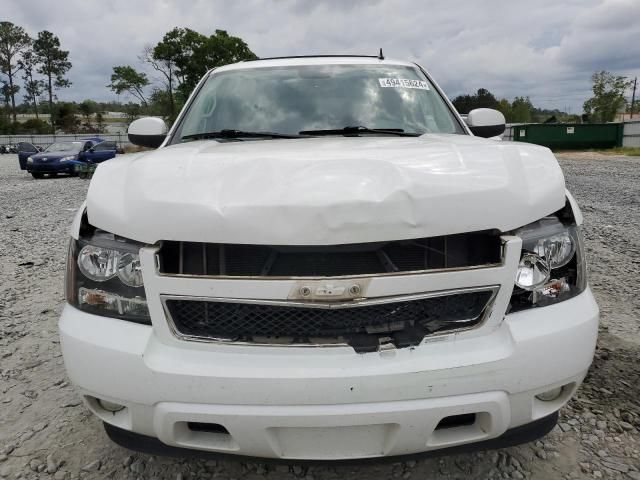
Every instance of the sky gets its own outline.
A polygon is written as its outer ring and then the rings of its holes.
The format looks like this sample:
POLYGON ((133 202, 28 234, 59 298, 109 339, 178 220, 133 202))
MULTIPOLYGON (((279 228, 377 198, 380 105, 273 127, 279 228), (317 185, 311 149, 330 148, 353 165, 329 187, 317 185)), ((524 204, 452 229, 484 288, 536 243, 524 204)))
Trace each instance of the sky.
MULTIPOLYGON (((581 113, 583 101, 590 97, 591 75, 598 70, 607 70, 619 75, 640 76, 640 0, 341 0, 67 0, 55 2, 48 0, 3 0, 0 18, 22 26, 34 37, 41 30, 50 30, 60 38, 63 49, 70 51, 72 87, 58 92, 59 99, 80 101, 87 98, 103 101, 117 99, 107 86, 114 65, 141 66, 138 57, 145 45, 155 44, 173 27, 188 27, 207 35, 220 28, 242 38, 259 57, 316 54, 376 54, 381 47, 386 57, 418 62, 428 70, 450 98, 486 87, 499 98, 529 96, 535 106, 581 113)), ((122 95, 120 101, 130 100, 122 95)))

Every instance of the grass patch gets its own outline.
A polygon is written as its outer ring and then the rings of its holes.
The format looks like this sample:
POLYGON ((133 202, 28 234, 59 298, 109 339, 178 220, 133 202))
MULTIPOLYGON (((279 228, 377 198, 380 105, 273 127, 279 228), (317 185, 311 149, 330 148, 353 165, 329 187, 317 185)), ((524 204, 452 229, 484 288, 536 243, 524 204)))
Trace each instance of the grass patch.
POLYGON ((614 155, 640 156, 640 147, 617 147, 611 149, 603 150, 599 150, 599 153, 614 155))
POLYGON ((147 151, 152 150, 152 149, 144 147, 133 145, 126 145, 123 147, 124 153, 135 153, 147 151))
POLYGON ((640 156, 640 147, 615 147, 613 148, 603 149, 593 148, 589 149, 559 150, 552 150, 554 154, 567 154, 565 155, 590 153, 604 155, 631 156, 640 156))

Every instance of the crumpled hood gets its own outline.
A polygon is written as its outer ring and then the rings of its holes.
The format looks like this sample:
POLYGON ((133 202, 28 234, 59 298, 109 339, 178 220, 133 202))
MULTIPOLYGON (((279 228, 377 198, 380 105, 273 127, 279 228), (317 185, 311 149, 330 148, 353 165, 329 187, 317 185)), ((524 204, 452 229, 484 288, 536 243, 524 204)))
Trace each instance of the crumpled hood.
POLYGON ((548 149, 533 145, 482 139, 463 135, 424 135, 420 137, 324 137, 308 139, 264 140, 236 142, 198 141, 167 147, 140 155, 122 156, 100 165, 90 185, 87 200, 88 219, 92 225, 128 238, 149 243, 164 240, 283 245, 328 245, 426 237, 489 229, 508 231, 534 221, 563 207, 565 200, 564 178, 555 157, 548 149))

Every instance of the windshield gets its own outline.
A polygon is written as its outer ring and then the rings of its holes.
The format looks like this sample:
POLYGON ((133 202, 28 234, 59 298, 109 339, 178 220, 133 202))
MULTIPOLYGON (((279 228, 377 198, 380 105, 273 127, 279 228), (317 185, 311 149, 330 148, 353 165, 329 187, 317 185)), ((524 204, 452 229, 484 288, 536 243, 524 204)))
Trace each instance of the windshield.
POLYGON ((61 142, 57 143, 54 143, 45 149, 46 152, 55 152, 74 153, 78 153, 81 151, 83 143, 81 142, 61 142))
POLYGON ((223 72, 211 75, 198 93, 177 130, 175 140, 201 133, 234 130, 252 132, 274 132, 286 134, 309 133, 319 130, 340 129, 350 126, 361 126, 371 129, 396 129, 410 133, 465 133, 438 92, 418 68, 403 66, 375 65, 313 65, 303 66, 252 68, 223 72))

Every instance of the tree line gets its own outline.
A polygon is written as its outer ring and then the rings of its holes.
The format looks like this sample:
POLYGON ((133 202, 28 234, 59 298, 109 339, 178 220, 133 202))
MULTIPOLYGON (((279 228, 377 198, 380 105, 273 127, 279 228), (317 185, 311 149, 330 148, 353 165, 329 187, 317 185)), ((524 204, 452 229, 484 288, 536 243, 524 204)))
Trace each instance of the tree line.
POLYGON ((172 121, 198 82, 207 71, 216 67, 235 62, 257 59, 245 41, 238 37, 230 35, 224 30, 217 30, 208 36, 187 28, 176 27, 165 34, 156 45, 146 45, 138 57, 138 66, 126 65, 114 66, 110 84, 106 86, 118 95, 125 93, 135 98, 138 102, 127 105, 126 110, 127 114, 159 114, 172 121), (152 72, 151 77, 146 71, 152 72))
POLYGON ((72 66, 68 58, 69 52, 62 49, 59 38, 49 31, 38 32, 35 38, 31 37, 24 28, 4 20, 0 25, 0 91, 4 99, 4 114, 0 116, 0 133, 47 133, 58 128, 68 132, 100 132, 105 128, 104 111, 124 112, 127 123, 141 115, 156 115, 172 121, 199 80, 209 69, 226 64, 257 58, 243 39, 228 34, 226 30, 216 30, 208 36, 187 28, 175 28, 166 33, 158 43, 144 47, 135 64, 114 66, 108 88, 118 95, 128 93, 134 100, 126 103, 114 102, 101 103, 90 100, 79 102, 57 102, 56 91, 72 86, 66 75, 72 66), (36 118, 17 123, 17 114, 34 113, 36 118), (42 113, 51 115, 49 126, 39 118, 42 113), (40 105, 40 97, 48 93, 48 102, 40 105), (23 104, 18 104, 19 92, 23 92, 23 104))
POLYGON ((640 100, 636 100, 634 105, 627 99, 626 95, 633 82, 623 76, 614 75, 606 71, 599 71, 592 74, 592 92, 593 96, 583 103, 583 115, 571 115, 557 109, 542 109, 534 107, 529 97, 517 96, 511 102, 506 99, 499 99, 487 89, 481 88, 474 94, 465 94, 455 97, 452 102, 460 113, 465 114, 476 108, 491 108, 501 111, 504 115, 507 123, 548 123, 552 122, 599 123, 613 122, 619 112, 639 112, 640 100))
MULTIPOLYGON (((124 104, 118 102, 100 103, 90 100, 79 102, 57 102, 56 91, 71 86, 67 74, 72 66, 69 60, 69 52, 62 49, 59 38, 48 30, 40 31, 32 38, 24 28, 3 20, 0 25, 0 92, 4 99, 4 115, 0 115, 0 133, 47 133, 57 127, 65 131, 103 131, 105 123, 102 113, 107 110, 124 112, 129 122, 141 115, 156 115, 172 122, 202 76, 210 69, 223 65, 258 58, 243 39, 218 29, 208 36, 188 28, 174 27, 155 44, 146 45, 137 57, 137 63, 113 66, 107 88, 118 95, 125 94, 135 99, 124 104), (17 124, 17 114, 33 112, 36 118, 17 124), (50 114, 50 125, 39 119, 40 112, 50 114), (23 104, 18 104, 15 99, 23 92, 23 104), (47 99, 41 105, 40 98, 45 94, 47 99)), ((499 99, 487 89, 481 88, 472 94, 460 95, 453 99, 453 104, 460 113, 466 113, 475 108, 492 108, 501 111, 509 123, 549 122, 610 122, 622 109, 640 111, 640 99, 632 106, 625 95, 631 83, 626 77, 601 71, 592 74, 593 96, 585 102, 583 115, 570 115, 557 109, 552 110, 536 108, 528 96, 517 96, 513 100, 499 99)))
POLYGON ((537 121, 539 117, 544 114, 534 107, 529 97, 516 97, 510 102, 506 99, 502 99, 498 100, 496 96, 487 89, 481 88, 474 94, 466 94, 455 97, 452 102, 456 109, 462 114, 467 114, 472 110, 478 108, 489 108, 498 110, 502 112, 506 119, 507 123, 527 123, 537 121))
POLYGON ((583 116, 585 120, 593 123, 602 123, 614 121, 617 114, 622 112, 629 113, 637 113, 640 106, 640 100, 633 100, 629 101, 626 96, 626 92, 630 89, 633 83, 630 79, 624 76, 617 75, 604 71, 595 72, 592 76, 592 90, 593 96, 583 103, 583 116))
POLYGON ((5 111, 9 111, 11 117, 15 125, 17 112, 16 97, 23 86, 24 101, 32 106, 37 120, 39 110, 38 106, 39 98, 45 92, 48 97, 48 110, 51 114, 51 130, 55 129, 54 99, 56 91, 62 88, 67 88, 72 84, 66 76, 72 65, 68 58, 69 52, 62 49, 59 38, 51 32, 46 30, 37 33, 36 37, 32 38, 24 28, 7 21, 1 21, 0 26, 0 73, 4 74, 0 82, 0 91, 4 97, 5 111))

